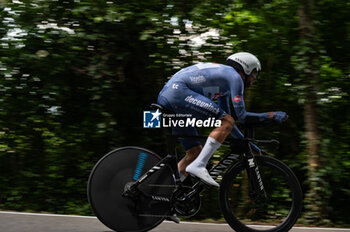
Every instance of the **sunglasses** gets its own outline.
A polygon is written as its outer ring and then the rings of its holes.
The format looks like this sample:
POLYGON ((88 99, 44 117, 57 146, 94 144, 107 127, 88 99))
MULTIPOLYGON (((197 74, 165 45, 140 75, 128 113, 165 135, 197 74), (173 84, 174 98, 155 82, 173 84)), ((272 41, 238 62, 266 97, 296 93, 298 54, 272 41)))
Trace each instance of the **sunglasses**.
POLYGON ((257 80, 258 74, 258 72, 255 68, 251 73, 250 75, 255 79, 253 80, 257 80))

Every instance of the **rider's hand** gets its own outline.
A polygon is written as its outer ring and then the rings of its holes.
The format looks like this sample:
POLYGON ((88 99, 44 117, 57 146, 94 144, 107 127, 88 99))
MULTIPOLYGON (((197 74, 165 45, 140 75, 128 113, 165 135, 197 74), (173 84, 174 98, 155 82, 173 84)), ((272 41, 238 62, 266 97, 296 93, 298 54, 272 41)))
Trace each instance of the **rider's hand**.
POLYGON ((274 112, 272 112, 272 119, 280 123, 281 123, 286 120, 288 119, 288 114, 287 116, 286 112, 278 111, 274 112))

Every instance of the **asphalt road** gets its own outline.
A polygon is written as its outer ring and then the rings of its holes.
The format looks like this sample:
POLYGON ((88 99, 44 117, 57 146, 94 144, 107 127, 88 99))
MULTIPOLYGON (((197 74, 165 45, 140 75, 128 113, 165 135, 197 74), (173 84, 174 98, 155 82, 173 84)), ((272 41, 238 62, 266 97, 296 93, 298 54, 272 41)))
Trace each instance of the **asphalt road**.
MULTIPOLYGON (((106 227, 95 217, 90 217, 66 215, 46 214, 41 214, 21 213, 0 211, 0 232, 111 232, 111 230, 106 227)), ((166 221, 151 231, 154 232, 176 232, 180 231, 185 232, 232 232, 233 230, 226 224, 202 223, 182 222, 179 224, 166 221)), ((290 231, 295 232, 350 232, 350 229, 318 228, 295 227, 290 231)))

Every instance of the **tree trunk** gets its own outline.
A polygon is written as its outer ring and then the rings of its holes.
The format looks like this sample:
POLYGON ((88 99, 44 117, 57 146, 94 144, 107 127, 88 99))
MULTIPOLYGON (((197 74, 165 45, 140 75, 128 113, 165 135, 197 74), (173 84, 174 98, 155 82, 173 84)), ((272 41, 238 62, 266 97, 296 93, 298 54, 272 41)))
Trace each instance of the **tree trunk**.
POLYGON ((307 198, 306 206, 307 210, 306 216, 313 221, 319 221, 322 217, 322 197, 319 190, 318 192, 320 181, 318 173, 320 165, 319 145, 320 141, 320 137, 317 125, 317 115, 316 111, 317 93, 317 87, 318 75, 315 71, 317 70, 316 57, 316 46, 313 39, 314 35, 314 29, 311 16, 312 0, 300 0, 301 6, 298 13, 299 17, 300 37, 303 42, 307 41, 306 46, 309 46, 304 58, 306 58, 307 64, 303 71, 302 75, 305 80, 306 87, 305 94, 304 112, 305 134, 307 142, 307 160, 308 170, 309 192, 306 194, 307 198))

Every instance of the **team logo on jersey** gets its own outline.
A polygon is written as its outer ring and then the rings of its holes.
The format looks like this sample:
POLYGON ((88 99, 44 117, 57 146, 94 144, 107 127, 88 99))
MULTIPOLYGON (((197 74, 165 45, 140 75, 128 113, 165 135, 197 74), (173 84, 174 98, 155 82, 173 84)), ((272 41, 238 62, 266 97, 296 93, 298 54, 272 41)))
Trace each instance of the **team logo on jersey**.
POLYGON ((161 126, 161 111, 160 113, 158 108, 157 111, 143 111, 143 128, 160 128, 161 126))
POLYGON ((233 96, 233 101, 237 103, 241 101, 242 99, 242 97, 240 96, 235 96, 234 98, 233 96))
POLYGON ((194 84, 198 84, 202 83, 206 81, 206 79, 203 75, 200 75, 196 76, 191 76, 189 77, 192 83, 194 84))

